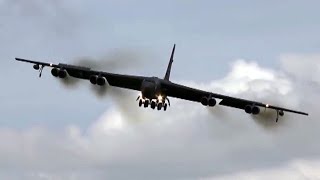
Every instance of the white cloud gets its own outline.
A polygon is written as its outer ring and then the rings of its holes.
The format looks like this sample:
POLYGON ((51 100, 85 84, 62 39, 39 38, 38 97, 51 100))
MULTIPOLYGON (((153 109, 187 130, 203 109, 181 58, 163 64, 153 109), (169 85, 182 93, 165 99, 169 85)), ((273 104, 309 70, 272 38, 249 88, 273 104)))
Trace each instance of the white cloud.
POLYGON ((223 79, 215 83, 217 87, 222 88, 225 92, 237 94, 246 92, 247 91, 263 92, 268 91, 273 91, 279 93, 283 95, 287 94, 291 90, 291 86, 289 81, 280 73, 276 73, 275 71, 268 69, 263 68, 259 66, 256 62, 247 62, 243 60, 237 60, 232 66, 231 72, 223 79))
POLYGON ((214 177, 202 178, 200 179, 207 180, 212 180, 210 179, 219 180, 221 179, 226 180, 232 179, 245 180, 249 179, 262 180, 266 180, 273 179, 275 180, 280 179, 278 180, 285 179, 297 180, 306 179, 320 179, 320 162, 318 161, 306 160, 295 160, 297 161, 290 162, 284 165, 270 168, 262 170, 256 170, 248 171, 237 173, 232 173, 228 175, 218 177, 214 177))
POLYGON ((293 76, 301 80, 303 80, 311 82, 315 82, 319 84, 320 84, 320 55, 318 54, 285 54, 280 57, 281 62, 283 67, 285 71, 289 73, 293 76))
MULTIPOLYGON (((308 111, 311 115, 307 117, 289 114, 277 124, 274 122, 276 113, 268 111, 264 115, 253 118, 240 110, 217 106, 209 110, 195 103, 172 99, 172 107, 165 113, 147 109, 140 109, 134 100, 137 92, 124 96, 120 93, 114 97, 118 105, 109 109, 85 131, 74 125, 68 127, 62 132, 53 132, 41 127, 21 131, 14 129, 0 129, 0 169, 5 169, 5 172, 0 172, 0 176, 15 179, 120 179, 193 179, 210 177, 219 178, 231 178, 235 177, 256 179, 266 172, 272 173, 273 177, 282 177, 289 178, 303 173, 309 177, 320 178, 317 172, 319 166, 311 166, 305 159, 315 158, 316 164, 319 158, 320 147, 315 138, 319 136, 320 123, 317 118, 319 114, 315 99, 319 99, 319 95, 313 91, 314 87, 307 84, 300 88, 300 81, 292 81, 292 75, 264 68, 253 62, 238 59, 232 66, 231 71, 224 79, 212 81, 207 85, 190 82, 193 86, 210 90, 258 100, 270 99, 274 102, 291 107, 308 111), (288 164, 288 171, 286 166, 282 168, 282 164, 288 164)), ((301 70, 308 66, 300 65, 301 70)))

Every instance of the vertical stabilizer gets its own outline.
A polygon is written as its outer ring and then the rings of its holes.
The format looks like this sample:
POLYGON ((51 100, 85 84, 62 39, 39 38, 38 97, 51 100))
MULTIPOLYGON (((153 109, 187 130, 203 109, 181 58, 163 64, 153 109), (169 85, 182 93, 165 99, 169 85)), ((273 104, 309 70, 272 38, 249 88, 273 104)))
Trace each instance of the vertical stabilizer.
POLYGON ((174 54, 175 50, 175 46, 177 45, 174 44, 170 58, 170 59, 167 69, 164 79, 165 80, 169 80, 170 76, 171 68, 173 61, 174 54))

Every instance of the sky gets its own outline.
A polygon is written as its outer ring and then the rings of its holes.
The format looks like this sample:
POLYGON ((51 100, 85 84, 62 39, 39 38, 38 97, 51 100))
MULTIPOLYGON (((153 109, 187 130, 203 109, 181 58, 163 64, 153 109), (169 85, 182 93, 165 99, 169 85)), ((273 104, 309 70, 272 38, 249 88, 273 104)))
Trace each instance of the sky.
POLYGON ((3 179, 178 179, 320 179, 320 146, 316 144, 320 129, 318 106, 320 83, 320 35, 318 1, 223 1, 137 1, 132 0, 120 1, 80 1, 0 0, 0 79, 2 83, 0 98, 0 176, 3 179), (252 117, 241 111, 217 106, 211 109, 204 108, 199 104, 172 99, 172 105, 166 113, 139 108, 135 100, 139 92, 109 88, 105 97, 97 96, 88 82, 79 83, 73 86, 67 86, 51 76, 49 69, 45 69, 40 80, 31 65, 14 61, 16 57, 59 63, 79 63, 84 59, 89 60, 95 68, 109 72, 164 77, 172 46, 175 42, 177 46, 171 74, 172 81, 202 89, 276 104, 310 113, 309 117, 287 114, 278 124, 274 122, 274 112, 267 111, 256 117, 252 117))

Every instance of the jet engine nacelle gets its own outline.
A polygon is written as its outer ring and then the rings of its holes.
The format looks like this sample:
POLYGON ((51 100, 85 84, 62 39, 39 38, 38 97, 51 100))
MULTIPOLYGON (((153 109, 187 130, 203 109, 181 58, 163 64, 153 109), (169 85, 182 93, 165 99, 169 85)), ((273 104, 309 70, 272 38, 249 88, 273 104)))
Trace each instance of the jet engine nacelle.
POLYGON ((97 76, 94 75, 89 78, 91 79, 89 79, 92 84, 95 85, 97 84, 97 76))
POLYGON ((58 74, 59 78, 66 78, 67 74, 68 73, 64 70, 59 70, 58 74))
POLYGON ((94 75, 90 77, 90 81, 92 84, 102 86, 106 84, 106 79, 104 77, 100 76, 99 76, 94 75))
POLYGON ((40 68, 41 67, 37 64, 36 64, 32 67, 36 70, 39 70, 40 68))
POLYGON ((106 79, 105 78, 100 76, 100 77, 97 78, 97 85, 102 86, 106 84, 106 79))
POLYGON ((56 68, 54 68, 51 70, 51 74, 55 77, 58 77, 58 71, 60 71, 56 68))
POLYGON ((256 115, 260 113, 260 108, 257 106, 252 105, 248 105, 244 107, 246 108, 244 109, 246 113, 256 115))
POLYGON ((213 98, 212 98, 208 100, 208 104, 211 108, 212 107, 216 105, 216 100, 213 98))
POLYGON ((201 104, 205 106, 208 106, 208 98, 206 97, 202 97, 201 100, 201 104))
POLYGON ((253 106, 252 109, 252 114, 255 115, 259 114, 260 112, 260 108, 256 106, 253 106))
POLYGON ((210 98, 210 99, 206 97, 202 97, 201 100, 201 104, 205 106, 209 106, 212 107, 216 105, 216 100, 214 98, 210 98))
POLYGON ((65 78, 66 78, 67 74, 68 73, 64 70, 61 70, 57 68, 53 68, 51 71, 51 73, 54 77, 65 78))
POLYGON ((246 107, 245 105, 245 112, 249 114, 253 113, 252 112, 252 106, 251 105, 247 105, 246 107))

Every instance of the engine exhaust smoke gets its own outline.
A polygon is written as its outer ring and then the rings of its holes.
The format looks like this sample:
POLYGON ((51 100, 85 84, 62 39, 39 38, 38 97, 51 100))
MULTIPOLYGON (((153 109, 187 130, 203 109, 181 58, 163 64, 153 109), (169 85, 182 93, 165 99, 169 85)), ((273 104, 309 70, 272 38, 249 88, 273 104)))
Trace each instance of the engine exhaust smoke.
POLYGON ((142 56, 141 56, 134 52, 127 50, 116 50, 118 51, 111 52, 107 55, 100 58, 84 57, 77 59, 75 62, 76 65, 88 67, 96 70, 113 71, 118 69, 122 69, 131 68, 131 67, 140 65, 142 61, 142 56))
MULTIPOLYGON (((260 107, 260 113, 256 115, 251 115, 251 116, 255 123, 256 123, 261 127, 262 127, 267 130, 274 130, 272 129, 283 127, 292 117, 291 118, 291 113, 284 113, 284 116, 278 116, 278 122, 276 122, 277 116, 277 111, 273 109, 264 108, 260 107)), ((282 107, 284 107, 289 106, 280 102, 279 99, 281 99, 281 97, 276 95, 273 96, 271 95, 268 96, 263 98, 262 102, 267 102, 267 101, 274 105, 282 107)))
MULTIPOLYGON (((75 60, 73 64, 79 66, 87 67, 97 71, 102 71, 113 72, 117 71, 121 73, 119 70, 128 70, 132 68, 136 69, 140 67, 147 58, 141 53, 137 53, 137 51, 129 50, 125 50, 117 50, 110 52, 106 55, 100 58, 86 57, 82 57, 75 60)), ((63 86, 68 88, 72 88, 77 87, 78 84, 81 83, 92 86, 90 88, 97 98, 101 98, 105 96, 109 92, 109 86, 107 82, 104 86, 100 86, 91 84, 89 80, 82 80, 68 76, 65 78, 60 80, 63 86)), ((113 93, 117 93, 117 91, 112 91, 113 93)))

